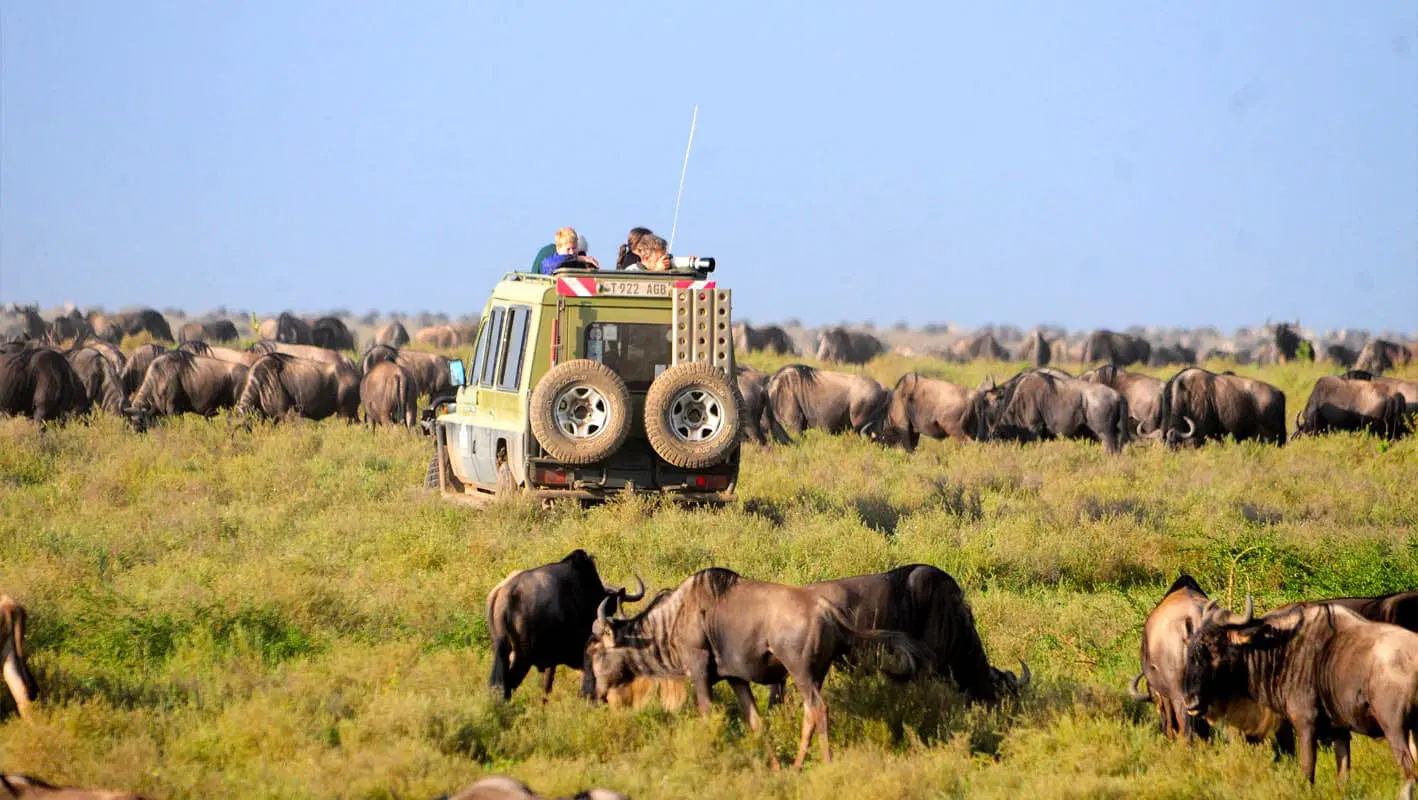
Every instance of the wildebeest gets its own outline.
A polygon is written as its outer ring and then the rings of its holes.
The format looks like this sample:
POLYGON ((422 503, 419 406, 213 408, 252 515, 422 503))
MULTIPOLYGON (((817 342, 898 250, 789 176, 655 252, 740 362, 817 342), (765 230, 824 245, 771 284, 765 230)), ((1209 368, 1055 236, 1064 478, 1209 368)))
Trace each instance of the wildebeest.
POLYGON ((1228 435, 1239 441, 1254 439, 1282 446, 1286 440, 1284 394, 1277 388, 1262 381, 1229 374, 1217 374, 1194 366, 1178 372, 1164 386, 1161 398, 1160 427, 1141 432, 1143 436, 1162 439, 1170 448, 1185 444, 1198 445, 1210 440, 1219 441, 1228 435))
POLYGON ((1388 439, 1397 439, 1407 432, 1406 398, 1395 386, 1370 380, 1353 379, 1327 375, 1317 379, 1304 409, 1298 416, 1292 438, 1304 435, 1320 434, 1333 430, 1351 431, 1366 430, 1388 439))
POLYGON ((150 308, 145 308, 134 311, 115 314, 107 320, 120 331, 120 336, 132 336, 147 332, 155 341, 166 342, 173 342, 173 337, 169 324, 160 312, 150 308))
POLYGON ((767 385, 769 376, 755 369, 739 366, 736 370, 736 384, 742 400, 741 430, 743 437, 759 444, 767 444, 770 439, 782 444, 791 443, 791 439, 779 424, 769 401, 767 385))
POLYGON ((817 359, 827 363, 865 364, 878 355, 887 351, 881 341, 869 333, 858 331, 850 331, 842 327, 834 327, 822 332, 817 351, 817 359))
MULTIPOLYGON (((438 800, 543 800, 526 785, 514 779, 502 776, 494 776, 477 781, 450 796, 444 796, 438 800)), ((560 800, 630 800, 624 795, 601 787, 580 792, 573 798, 563 798, 560 800)))
POLYGON ((1080 359, 1082 363, 1106 362, 1118 366, 1126 366, 1136 363, 1146 363, 1151 355, 1151 345, 1143 338, 1129 334, 1103 329, 1094 332, 1086 339, 1080 359))
POLYGON ((800 434, 808 428, 819 428, 831 433, 842 433, 850 430, 866 433, 881 420, 890 396, 886 389, 868 376, 822 370, 807 366, 795 364, 782 367, 768 381, 768 394, 773 413, 781 425, 792 434, 800 434))
POLYGON ((395 362, 384 362, 377 365, 361 379, 359 392, 367 423, 373 426, 384 424, 396 425, 401 424, 408 428, 413 428, 417 421, 418 386, 414 376, 406 369, 395 362))
POLYGON ((959 339, 948 349, 951 360, 964 363, 976 360, 993 360, 1004 361, 1009 359, 1009 353, 998 341, 992 333, 982 332, 972 337, 959 339))
POLYGON ((824 761, 831 761, 827 709, 821 687, 833 661, 860 643, 875 642, 906 660, 905 674, 914 674, 926 656, 921 644, 895 631, 857 630, 841 610, 810 588, 749 580, 726 568, 708 568, 692 575, 671 592, 661 592, 641 614, 628 620, 608 617, 605 600, 598 610, 583 670, 583 690, 602 701, 612 687, 628 684, 637 676, 690 677, 701 715, 710 713, 712 684, 728 680, 752 731, 759 732, 763 724, 750 684, 775 685, 790 675, 804 701, 803 724, 795 767, 802 767, 814 732, 819 736, 824 761))
POLYGON ((1208 613, 1188 644, 1183 686, 1189 715, 1205 714, 1213 704, 1237 698, 1253 700, 1293 724, 1301 771, 1313 783, 1317 743, 1322 740, 1333 742, 1341 786, 1348 775, 1350 732, 1385 738, 1405 780, 1402 796, 1410 796, 1418 770, 1414 736, 1418 723, 1418 634, 1392 624, 1372 622, 1343 606, 1329 603, 1303 604, 1256 619, 1249 612, 1237 621, 1208 613))
POLYGON ((340 351, 346 350, 353 351, 357 347, 354 335, 340 318, 332 316, 322 316, 310 322, 312 344, 317 347, 340 351))
POLYGON ((1352 369, 1359 355, 1351 348, 1342 344, 1333 344, 1324 347, 1320 355, 1323 361, 1340 365, 1346 369, 1352 369))
POLYGON ((2 773, 0 777, 0 798, 14 798, 18 800, 147 800, 144 797, 130 792, 106 790, 98 790, 56 786, 32 776, 13 773, 2 773))
POLYGON ((1355 370, 1344 373, 1341 377, 1346 380, 1371 381, 1391 388, 1404 396, 1407 414, 1418 414, 1418 381, 1413 381, 1384 376, 1377 376, 1367 372, 1355 370))
POLYGON ((1079 375, 1080 380, 1106 385, 1118 392, 1126 399, 1128 406, 1130 433, 1141 435, 1141 431, 1156 429, 1160 424, 1161 398, 1164 382, 1159 379, 1144 374, 1130 372, 1111 364, 1105 364, 1079 375))
POLYGON ((45 338, 48 328, 36 306, 26 306, 12 304, 0 311, 0 342, 39 340, 45 338))
POLYGON ((125 395, 130 398, 138 389, 145 378, 147 369, 156 358, 169 352, 165 346, 159 344, 151 343, 139 347, 128 357, 127 361, 120 374, 123 384, 125 395))
POLYGON ((136 430, 145 431, 155 417, 191 413, 211 417, 221 410, 234 407, 242 394, 248 372, 246 365, 181 351, 174 351, 159 356, 150 365, 139 388, 132 396, 125 412, 136 430))
MULTIPOLYGON (((1310 602, 1334 604, 1348 608, 1368 620, 1396 625, 1418 633, 1418 591, 1400 591, 1384 595, 1369 597, 1340 597, 1324 599, 1310 602)), ((1272 614, 1287 610, 1299 604, 1291 604, 1275 609, 1272 614)))
POLYGON ((413 375, 418 383, 419 394, 434 397, 453 391, 449 367, 450 361, 447 357, 432 353, 406 349, 398 349, 383 345, 375 345, 365 352, 360 363, 361 371, 367 373, 377 364, 386 361, 396 361, 413 375))
POLYGON ((303 359, 325 363, 341 365, 354 369, 356 364, 350 357, 340 352, 327 348, 311 345, 293 344, 271 340, 261 340, 251 344, 249 351, 256 354, 282 353, 303 359))
POLYGON ((359 375, 353 368, 343 363, 329 363, 300 358, 284 353, 271 353, 261 357, 251 367, 236 406, 238 413, 253 413, 272 419, 279 419, 291 413, 316 421, 335 414, 350 422, 358 421, 359 395, 359 375))
POLYGON ((733 340, 734 348, 737 353, 746 353, 756 351, 764 351, 780 355, 797 355, 797 350, 791 338, 783 328, 777 325, 751 326, 745 323, 738 323, 733 326, 733 340))
POLYGON ((451 325, 444 324, 425 327, 415 333, 414 340, 421 344, 442 349, 449 349, 462 344, 462 338, 458 330, 451 325))
POLYGON ((974 392, 958 385, 912 372, 902 376, 895 385, 884 408, 884 418, 869 431, 878 441, 889 446, 900 446, 913 451, 922 435, 935 439, 953 438, 959 441, 968 440, 978 432, 975 417, 974 392))
POLYGON ((1280 363, 1285 363, 1294 360, 1302 355, 1308 360, 1313 361, 1315 356, 1313 344, 1301 338, 1295 330, 1298 324, 1293 327, 1287 323, 1277 323, 1274 329, 1274 359, 1280 363))
POLYGON ((230 319, 215 319, 206 321, 193 321, 185 323, 179 330, 178 339, 179 343, 183 343, 195 341, 209 342, 217 342, 236 341, 240 339, 240 334, 236 326, 230 319))
POLYGON ((410 337, 404 325, 399 320, 394 320, 379 328, 375 334, 371 346, 378 345, 385 345, 397 348, 402 347, 410 341, 410 337))
POLYGON ((492 643, 493 665, 489 684, 507 700, 533 667, 541 671, 544 696, 550 693, 556 667, 564 666, 579 670, 584 664, 585 651, 600 604, 607 601, 615 606, 643 599, 645 589, 637 575, 638 591, 634 593, 602 583, 592 557, 578 548, 559 561, 511 573, 489 592, 486 603, 487 624, 492 643))
POLYGON ((1101 442, 1108 453, 1118 453, 1129 438, 1129 412, 1126 400, 1117 392, 1105 385, 1085 382, 1048 368, 1020 372, 1004 384, 996 385, 991 381, 981 387, 975 398, 976 438, 982 440, 1009 440, 1026 442, 1059 438, 1088 439, 1101 442))
POLYGON ((24 642, 27 614, 24 607, 7 594, 0 593, 0 672, 22 719, 31 718, 32 704, 39 699, 38 685, 27 666, 24 642))
POLYGON ((1354 369, 1377 375, 1400 366, 1405 367, 1410 364, 1412 355, 1408 349, 1402 345, 1380 339, 1374 339, 1367 342, 1354 362, 1354 369))
MULTIPOLYGON (((1035 368, 1048 365, 1053 357, 1053 347, 1037 328, 1023 342, 1018 353, 1017 360, 1028 362, 1035 368)), ((1060 352, 1058 360, 1064 360, 1064 353, 1060 352)), ((1062 343, 1059 349, 1063 349, 1062 343)))
POLYGON ((303 319, 288 312, 283 312, 275 318, 269 318, 261 322, 258 328, 258 333, 261 339, 274 341, 286 344, 313 345, 313 338, 309 324, 303 319))
POLYGON ((36 423, 63 419, 88 412, 92 405, 76 373, 64 355, 48 347, 30 347, 13 352, 0 353, 0 414, 31 417, 36 423))
POLYGON ((1149 366, 1189 365, 1197 363, 1196 353, 1194 349, 1178 344, 1176 345, 1161 345, 1154 347, 1147 361, 1149 366))
POLYGON ((65 354, 91 406, 99 408, 110 414, 120 414, 125 406, 126 396, 120 374, 108 357, 99 349, 87 346, 72 349, 65 354))
POLYGON ((1211 601, 1192 576, 1181 574, 1146 619, 1141 644, 1141 670, 1132 682, 1130 693, 1135 700, 1152 702, 1157 711, 1162 731, 1169 738, 1210 737, 1212 723, 1224 722, 1237 729, 1252 745, 1274 735, 1279 752, 1293 753, 1293 731, 1282 717, 1247 698, 1234 697, 1212 706, 1204 716, 1188 714, 1183 683, 1186 666, 1186 650, 1189 639, 1200 628, 1211 601), (1145 679, 1148 691, 1142 692, 1138 687, 1145 679))
POLYGON ((937 675, 952 680, 972 701, 994 703, 1007 696, 1016 696, 1030 684, 1030 670, 1023 662, 1021 676, 991 666, 983 648, 971 609, 959 584, 948 573, 928 564, 910 564, 885 572, 817 582, 806 587, 830 602, 842 612, 854 629, 895 631, 917 641, 925 650, 925 660, 937 675))
POLYGON ((266 353, 248 350, 241 350, 218 346, 214 346, 202 341, 188 341, 178 347, 179 351, 192 353, 196 355, 208 357, 249 366, 266 353))
POLYGON ((84 337, 89 331, 89 326, 86 320, 75 308, 69 312, 58 316, 49 324, 46 336, 50 342, 57 343, 84 337))

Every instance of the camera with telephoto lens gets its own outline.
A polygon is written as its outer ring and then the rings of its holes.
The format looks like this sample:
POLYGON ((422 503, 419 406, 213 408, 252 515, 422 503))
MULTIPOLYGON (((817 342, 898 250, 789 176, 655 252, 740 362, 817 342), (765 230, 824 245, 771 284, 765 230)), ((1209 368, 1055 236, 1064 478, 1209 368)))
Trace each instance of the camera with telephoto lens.
POLYGON ((692 270, 705 273, 713 272, 715 268, 715 259, 710 257, 680 256, 676 256, 671 259, 671 268, 674 270, 692 270))

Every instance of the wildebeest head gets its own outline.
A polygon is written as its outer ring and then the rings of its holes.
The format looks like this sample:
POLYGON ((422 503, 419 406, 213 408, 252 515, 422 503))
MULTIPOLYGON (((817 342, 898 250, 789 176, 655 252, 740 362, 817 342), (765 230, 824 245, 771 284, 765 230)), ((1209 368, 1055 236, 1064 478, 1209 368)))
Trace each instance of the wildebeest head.
MULTIPOLYGON (((617 597, 608 595, 601 603, 597 610, 597 618, 586 646, 583 670, 582 696, 603 704, 612 690, 629 686, 636 676, 631 668, 632 654, 620 637, 620 631, 628 621, 615 611, 617 597)), ((666 590, 661 592, 642 613, 641 617, 671 593, 666 590)), ((640 599, 644 593, 644 586, 642 581, 640 593, 632 599, 640 599)))
POLYGON ((1273 645, 1276 640, 1273 622, 1267 619, 1255 620, 1253 599, 1248 596, 1244 614, 1238 615, 1219 608, 1215 599, 1208 602, 1203 612, 1203 621, 1187 642, 1186 663, 1182 682, 1183 696, 1187 713, 1192 716, 1203 716, 1217 701, 1236 694, 1244 693, 1248 684, 1248 668, 1245 656, 1247 647, 1273 645))
POLYGON ((1020 659, 1021 672, 1017 677, 1014 672, 991 667, 992 674, 997 693, 1001 696, 1018 697, 1032 684, 1032 671, 1024 660, 1020 659))
POLYGON ((157 417, 156 411, 149 407, 125 407, 122 412, 135 432, 144 434, 153 424, 157 417))

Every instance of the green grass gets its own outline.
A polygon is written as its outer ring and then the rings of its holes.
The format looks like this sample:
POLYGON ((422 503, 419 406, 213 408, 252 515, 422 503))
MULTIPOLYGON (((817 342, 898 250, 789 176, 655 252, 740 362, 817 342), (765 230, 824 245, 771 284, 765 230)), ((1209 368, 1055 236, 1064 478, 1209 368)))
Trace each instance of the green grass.
MULTIPOLYGON (((727 797, 1335 797, 1333 759, 1322 753, 1316 791, 1302 784, 1296 765, 1234 740, 1190 747, 1164 741, 1147 709, 1126 699, 1143 617, 1181 569, 1229 603, 1254 593, 1261 608, 1319 595, 1383 592, 1418 585, 1418 444, 1339 435, 1276 448, 1233 444, 1174 454, 1143 444, 1112 458, 1086 442, 1020 446, 926 442, 914 455, 880 448, 858 438, 809 435, 796 447, 746 451, 738 505, 718 510, 687 510, 636 499, 590 509, 511 502, 476 509, 439 500, 419 490, 429 454, 428 441, 399 431, 368 431, 338 422, 259 425, 250 433, 219 420, 180 419, 137 437, 112 418, 40 433, 25 421, 0 419, 0 586, 29 607, 31 664, 45 692, 36 721, 0 720, 0 767, 67 783, 124 787, 163 797, 432 797, 490 773, 512 774, 551 796, 601 784, 640 798, 727 797), (900 687, 875 676, 834 672, 828 683, 836 761, 810 759, 803 773, 769 771, 765 747, 788 759, 795 750, 801 708, 793 701, 770 714, 766 744, 748 735, 723 685, 713 715, 590 707, 576 696, 577 676, 564 670, 548 705, 530 680, 509 705, 496 706, 486 690, 490 656, 482 606, 487 590, 509 571, 558 559, 576 546, 595 553, 604 578, 619 583, 638 571, 653 588, 670 587, 697 569, 720 564, 754 577, 796 583, 926 561, 948 570, 966 587, 992 660, 1010 668, 1022 656, 1036 672, 1036 689, 1019 704, 1000 709, 969 708, 947 687, 929 683, 900 687)), ((1357 741, 1351 796, 1391 796, 1399 777, 1384 746, 1357 741)), ((910 368, 968 383, 1011 373, 1010 364, 956 366, 888 356, 866 370, 886 383, 910 368)), ((1292 419, 1321 367, 1245 369, 1286 389, 1292 419)))

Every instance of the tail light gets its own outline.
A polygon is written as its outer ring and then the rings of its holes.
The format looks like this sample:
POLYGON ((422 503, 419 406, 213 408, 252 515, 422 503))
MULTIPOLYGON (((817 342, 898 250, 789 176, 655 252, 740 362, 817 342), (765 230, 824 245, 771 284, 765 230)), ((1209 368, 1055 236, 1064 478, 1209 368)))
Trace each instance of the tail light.
POLYGON ((533 468, 532 481, 540 485, 561 486, 570 486, 575 478, 564 469, 538 466, 533 468))
POLYGON ((722 475, 696 475, 690 477, 687 482, 692 486, 697 489, 717 491, 727 489, 729 482, 729 477, 722 475))

